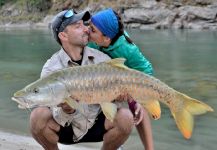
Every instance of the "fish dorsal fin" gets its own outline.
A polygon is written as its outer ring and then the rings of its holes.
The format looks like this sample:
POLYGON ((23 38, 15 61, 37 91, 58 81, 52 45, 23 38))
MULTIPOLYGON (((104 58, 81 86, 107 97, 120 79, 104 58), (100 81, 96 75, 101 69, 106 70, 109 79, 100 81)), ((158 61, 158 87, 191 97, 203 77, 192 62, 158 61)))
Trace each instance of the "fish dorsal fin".
POLYGON ((123 58, 114 58, 116 59, 111 59, 111 60, 104 62, 107 64, 117 67, 125 69, 130 69, 128 67, 124 65, 124 62, 127 60, 123 58))

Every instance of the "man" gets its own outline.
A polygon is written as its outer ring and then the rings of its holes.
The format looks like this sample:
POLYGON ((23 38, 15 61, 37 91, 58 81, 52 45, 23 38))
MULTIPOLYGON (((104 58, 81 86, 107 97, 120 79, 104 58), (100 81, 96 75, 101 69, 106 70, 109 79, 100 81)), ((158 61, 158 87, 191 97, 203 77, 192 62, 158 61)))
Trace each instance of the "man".
MULTIPOLYGON (((83 142, 94 142, 103 141, 102 150, 116 150, 125 142, 130 134, 133 127, 133 114, 127 109, 123 108, 119 108, 113 123, 106 119, 101 110, 99 105, 82 105, 85 114, 81 114, 64 103, 53 108, 41 107, 36 108, 31 112, 30 119, 30 128, 32 135, 38 143, 42 145, 45 150, 58 150, 58 142, 65 144, 73 144, 83 142)), ((83 65, 96 64, 111 58, 99 51, 87 47, 89 30, 84 24, 90 17, 89 11, 77 14, 72 10, 67 10, 59 13, 52 22, 51 26, 55 40, 63 47, 49 59, 44 66, 41 73, 42 78, 55 71, 74 65, 83 65)))

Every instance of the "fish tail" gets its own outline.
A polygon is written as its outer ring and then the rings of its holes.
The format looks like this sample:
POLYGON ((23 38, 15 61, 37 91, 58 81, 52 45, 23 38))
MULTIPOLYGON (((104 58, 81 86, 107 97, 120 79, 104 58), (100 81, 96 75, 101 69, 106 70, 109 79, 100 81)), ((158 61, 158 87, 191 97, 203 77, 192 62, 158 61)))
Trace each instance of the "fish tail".
POLYGON ((194 124, 193 114, 194 115, 198 115, 203 114, 209 111, 213 111, 213 109, 211 107, 204 103, 199 101, 199 100, 194 99, 184 94, 177 92, 176 99, 183 101, 183 105, 179 106, 183 108, 177 109, 179 111, 173 112, 172 110, 172 114, 179 129, 183 135, 186 139, 190 139, 190 137, 191 137, 194 124))

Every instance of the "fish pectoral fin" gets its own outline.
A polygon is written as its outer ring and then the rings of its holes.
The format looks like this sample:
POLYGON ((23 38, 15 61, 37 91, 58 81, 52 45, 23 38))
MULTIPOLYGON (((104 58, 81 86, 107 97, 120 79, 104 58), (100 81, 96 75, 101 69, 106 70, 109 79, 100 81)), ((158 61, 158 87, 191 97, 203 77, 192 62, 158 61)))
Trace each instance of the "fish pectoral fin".
POLYGON ((124 62, 127 60, 123 58, 114 58, 116 59, 111 59, 111 60, 104 62, 107 64, 117 67, 125 69, 130 69, 128 67, 124 65, 124 62))
POLYGON ((145 109, 149 112, 151 116, 154 120, 158 120, 161 116, 161 110, 160 105, 158 100, 148 100, 148 102, 144 104, 142 104, 145 109))
POLYGON ((68 97, 67 99, 66 97, 64 101, 72 108, 77 110, 83 114, 84 114, 84 110, 81 104, 71 97, 68 97))
POLYGON ((117 107, 114 103, 104 102, 106 103, 101 103, 100 105, 103 112, 106 118, 112 122, 114 121, 115 116, 117 112, 117 107))

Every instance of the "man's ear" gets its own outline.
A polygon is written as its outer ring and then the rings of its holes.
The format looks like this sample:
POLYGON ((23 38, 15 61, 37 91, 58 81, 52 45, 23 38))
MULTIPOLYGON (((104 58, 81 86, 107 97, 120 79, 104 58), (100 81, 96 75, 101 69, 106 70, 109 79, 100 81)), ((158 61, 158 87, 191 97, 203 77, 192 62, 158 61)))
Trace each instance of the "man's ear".
POLYGON ((65 41, 69 38, 67 38, 67 34, 64 32, 60 32, 58 35, 58 36, 61 41, 65 41))

